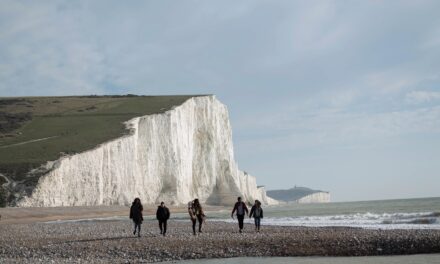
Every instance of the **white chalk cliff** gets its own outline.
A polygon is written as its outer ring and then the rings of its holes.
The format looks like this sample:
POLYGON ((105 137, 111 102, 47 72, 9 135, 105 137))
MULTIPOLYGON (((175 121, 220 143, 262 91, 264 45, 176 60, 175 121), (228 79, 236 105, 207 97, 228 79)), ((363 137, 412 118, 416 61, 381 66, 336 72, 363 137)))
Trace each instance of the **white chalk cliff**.
POLYGON ((304 204, 305 203, 329 203, 330 201, 330 193, 328 192, 315 192, 317 193, 310 194, 301 198, 296 201, 298 203, 304 204))
POLYGON ((20 200, 17 206, 66 206, 130 204, 135 197, 140 197, 143 203, 150 204, 162 201, 171 204, 184 204, 195 198, 199 198, 202 203, 215 204, 230 204, 240 195, 246 200, 251 201, 258 199, 267 204, 277 203, 266 195, 265 189, 257 187, 256 178, 239 170, 234 159, 231 128, 227 108, 213 96, 191 97, 182 104, 164 113, 149 115, 133 118, 126 123, 131 130, 129 135, 102 144, 91 150, 70 156, 66 156, 46 165, 52 169, 41 178, 31 195, 20 200))

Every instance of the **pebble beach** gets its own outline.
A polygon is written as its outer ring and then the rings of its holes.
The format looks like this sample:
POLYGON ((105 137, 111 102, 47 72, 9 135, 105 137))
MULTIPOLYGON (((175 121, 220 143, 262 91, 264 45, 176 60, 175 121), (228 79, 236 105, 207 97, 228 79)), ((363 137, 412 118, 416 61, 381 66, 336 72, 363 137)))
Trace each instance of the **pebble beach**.
POLYGON ((324 227, 320 228, 300 227, 263 226, 260 233, 255 233, 253 225, 246 224, 244 232, 239 234, 237 224, 209 221, 205 224, 203 232, 193 236, 190 221, 176 220, 169 220, 168 232, 165 237, 159 234, 157 222, 153 220, 144 221, 140 239, 132 234, 132 223, 128 220, 82 220, 75 221, 17 223, 0 223, 0 263, 109 263, 141 263, 184 260, 189 259, 202 259, 244 257, 305 256, 365 256, 440 253, 440 230, 370 230, 357 228, 335 227, 324 227))

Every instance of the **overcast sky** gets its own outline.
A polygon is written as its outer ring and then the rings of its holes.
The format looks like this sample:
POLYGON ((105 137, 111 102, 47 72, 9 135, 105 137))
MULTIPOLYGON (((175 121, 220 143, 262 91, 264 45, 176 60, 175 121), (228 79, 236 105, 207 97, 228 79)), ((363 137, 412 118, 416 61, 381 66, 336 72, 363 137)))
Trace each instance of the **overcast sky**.
POLYGON ((236 159, 240 168, 257 177, 257 183, 272 189, 304 186, 330 191, 334 201, 362 200, 440 196, 440 1, 305 1, 235 1, 34 1, 0 0, 0 96, 112 94, 213 94, 229 108, 233 131, 236 159))

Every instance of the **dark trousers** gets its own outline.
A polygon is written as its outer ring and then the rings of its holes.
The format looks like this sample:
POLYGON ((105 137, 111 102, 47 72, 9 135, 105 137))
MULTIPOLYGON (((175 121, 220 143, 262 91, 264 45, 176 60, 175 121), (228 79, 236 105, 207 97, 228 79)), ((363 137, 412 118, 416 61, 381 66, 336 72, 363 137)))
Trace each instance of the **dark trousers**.
POLYGON ((140 234, 141 228, 141 222, 135 222, 134 220, 133 224, 134 222, 134 233, 133 231, 134 235, 136 232, 137 230, 139 235, 140 234))
POLYGON ((256 217, 254 218, 255 224, 255 226, 257 230, 260 230, 260 226, 261 218, 260 217, 256 217))
POLYGON ((201 215, 197 215, 196 218, 191 218, 192 222, 192 227, 194 235, 196 232, 195 230, 197 219, 199 223, 199 232, 201 232, 203 221, 203 217, 201 215))
POLYGON ((244 219, 245 215, 237 215, 237 217, 239 224, 239 229, 242 230, 244 225, 244 219))
POLYGON ((159 227, 161 232, 160 233, 165 235, 165 234, 167 230, 167 220, 159 220, 159 227))

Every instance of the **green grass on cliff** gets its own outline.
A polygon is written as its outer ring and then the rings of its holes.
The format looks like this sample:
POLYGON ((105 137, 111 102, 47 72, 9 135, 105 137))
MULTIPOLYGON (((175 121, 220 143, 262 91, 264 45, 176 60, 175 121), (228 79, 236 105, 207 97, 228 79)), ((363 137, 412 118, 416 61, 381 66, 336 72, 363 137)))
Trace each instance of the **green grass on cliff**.
POLYGON ((39 179, 24 178, 26 172, 43 164, 48 161, 58 159, 63 153, 70 154, 85 151, 109 140, 119 137, 128 132, 125 128, 123 122, 137 116, 164 112, 180 104, 193 96, 83 96, 81 97, 37 97, 15 98, 0 98, 0 172, 16 180, 35 181, 39 179))

